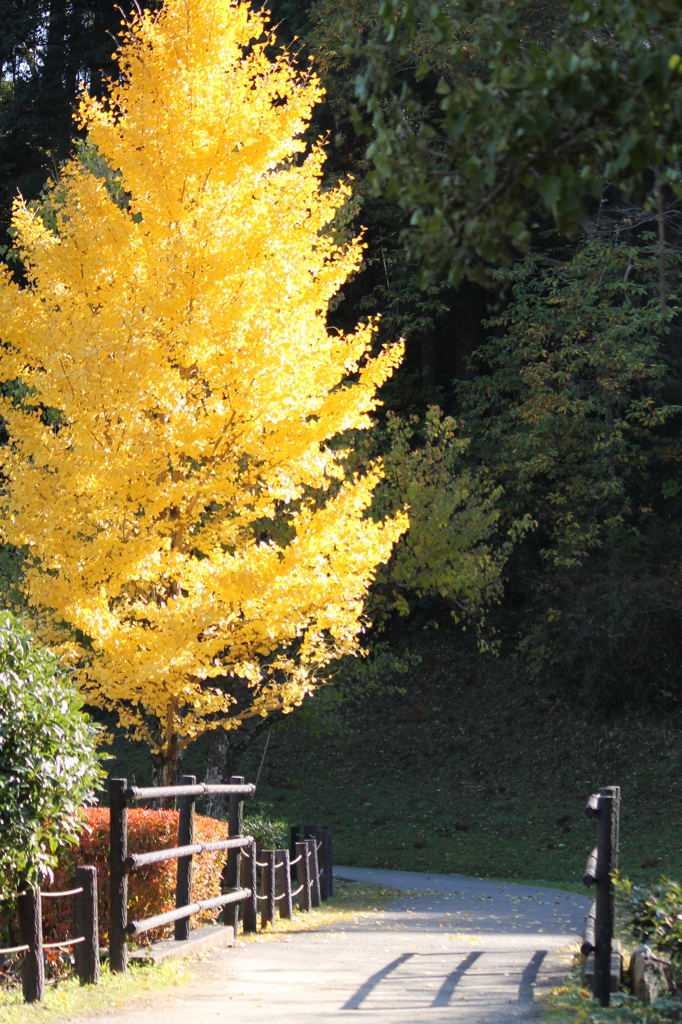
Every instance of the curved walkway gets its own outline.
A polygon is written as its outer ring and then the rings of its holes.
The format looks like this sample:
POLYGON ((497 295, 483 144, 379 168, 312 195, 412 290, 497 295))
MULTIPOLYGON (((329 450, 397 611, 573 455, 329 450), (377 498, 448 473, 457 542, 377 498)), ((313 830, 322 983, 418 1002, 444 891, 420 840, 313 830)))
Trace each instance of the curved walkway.
POLYGON ((240 943, 236 948, 218 951, 193 968, 195 979, 170 992, 132 1002, 89 1022, 116 1018, 117 1024, 211 1024, 224 1020, 234 1024, 262 1024, 263 1019, 285 1024, 339 1024, 353 1020, 374 1024, 521 1024, 536 1017, 533 1001, 536 991, 556 984, 567 971, 570 947, 574 948, 590 901, 572 893, 532 886, 505 884, 456 876, 339 867, 334 873, 343 878, 382 884, 400 889, 404 895, 381 912, 363 915, 351 923, 286 934, 277 941, 240 943))

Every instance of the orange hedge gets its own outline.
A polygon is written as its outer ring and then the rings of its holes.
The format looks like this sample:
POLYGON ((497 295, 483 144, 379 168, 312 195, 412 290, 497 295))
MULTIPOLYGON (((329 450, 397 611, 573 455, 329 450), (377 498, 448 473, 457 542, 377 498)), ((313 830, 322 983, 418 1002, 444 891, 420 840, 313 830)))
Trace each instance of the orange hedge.
MULTIPOLYGON (((56 870, 53 884, 43 887, 43 891, 62 891, 70 888, 69 882, 77 865, 95 865, 97 873, 100 943, 106 945, 108 941, 109 911, 109 808, 88 808, 85 813, 86 828, 81 835, 78 847, 70 847, 63 852, 56 870)), ((136 869, 128 875, 128 919, 143 919, 174 908, 177 860, 170 860, 136 869)), ((128 810, 128 853, 139 853, 177 845, 178 812, 133 808, 128 810)), ((195 900, 207 899, 219 895, 221 890, 221 874, 227 851, 214 851, 194 857, 192 896, 195 900)), ((46 942, 63 940, 73 934, 71 921, 73 898, 43 899, 43 933, 46 942)), ((195 814, 195 841, 207 842, 228 838, 228 823, 195 814)), ((140 939, 145 944, 172 935, 174 928, 172 924, 146 933, 140 939)), ((191 924, 214 921, 220 913, 220 908, 191 917, 191 924)), ((16 934, 16 921, 8 922, 10 933, 16 934)))

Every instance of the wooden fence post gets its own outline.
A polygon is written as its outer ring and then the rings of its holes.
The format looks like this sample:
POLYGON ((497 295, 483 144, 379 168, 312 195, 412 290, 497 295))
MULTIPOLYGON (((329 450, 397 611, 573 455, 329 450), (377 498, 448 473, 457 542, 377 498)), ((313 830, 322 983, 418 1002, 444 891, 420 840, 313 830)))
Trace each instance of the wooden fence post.
MULTIPOLYGON (((289 852, 290 852, 290 861, 295 861, 297 854, 297 845, 301 840, 301 831, 300 826, 292 826, 290 832, 291 834, 289 852)), ((296 882, 298 878, 302 876, 298 873, 296 864, 290 867, 292 882, 296 882)))
MULTIPOLYGON (((190 855, 185 857, 179 857, 177 861, 176 878, 176 909, 191 904, 193 867, 193 857, 190 855)), ((183 795, 178 798, 179 812, 178 835, 178 846, 191 845, 194 841, 194 827, 195 795, 183 795)), ((189 940, 190 918, 184 918, 175 922, 174 931, 176 941, 189 940)), ((196 777, 191 775, 183 775, 180 780, 181 785, 196 785, 196 777)))
POLYGON ((320 897, 323 902, 329 897, 328 884, 329 869, 327 861, 327 854, 328 830, 326 827, 316 827, 315 832, 315 839, 320 845, 318 852, 318 862, 320 882, 320 897))
POLYGON ((308 841, 296 842, 296 853, 302 857, 297 866, 298 870, 299 885, 303 885, 301 891, 298 897, 298 904, 300 909, 308 912, 311 908, 311 894, 310 873, 309 850, 308 841))
POLYGON ((127 779, 110 779, 110 917, 109 940, 110 967, 112 972, 125 972, 127 968, 127 944, 126 939, 128 878, 124 863, 127 856, 127 801, 125 795, 127 779))
POLYGON ((618 852, 620 787, 609 787, 599 791, 597 807, 597 849, 596 894, 594 972, 594 982, 593 993, 603 1007, 609 1006, 610 997, 612 943, 615 911, 612 872, 617 868, 618 852))
POLYGON ((75 871, 74 882, 76 887, 81 887, 83 892, 76 894, 75 937, 83 936, 85 941, 74 947, 75 965, 81 984, 99 984, 100 974, 98 913, 97 890, 97 875, 95 866, 78 866, 75 871))
POLYGON ((310 872, 311 894, 311 906, 317 908, 321 903, 319 865, 318 860, 317 841, 314 837, 305 841, 309 844, 310 854, 310 872))
MULTIPOLYGON (((239 794, 229 794, 229 837, 233 838, 242 834, 243 816, 243 797, 239 794)), ((241 860, 241 852, 239 848, 228 850, 228 854, 224 876, 225 885, 227 889, 235 889, 239 887, 241 860)), ((239 910, 239 903, 234 903, 226 906, 223 912, 223 923, 233 927, 235 939, 238 932, 239 910)), ((239 785, 244 783, 244 776, 232 776, 229 783, 239 785)))
POLYGON ((597 817, 597 846, 587 859, 583 881, 588 886, 595 883, 596 897, 591 909, 586 918, 581 951, 585 956, 594 951, 593 996, 599 999, 601 1006, 608 1007, 610 1000, 612 945, 615 911, 615 896, 612 875, 618 864, 620 801, 620 787, 606 787, 590 797, 584 810, 588 818, 597 817))
POLYGON ((277 867, 277 872, 279 884, 278 886, 283 894, 283 898, 280 904, 280 918, 289 919, 293 918, 293 907, 290 862, 289 850, 276 850, 277 863, 281 866, 277 867))
POLYGON ((248 933, 257 931, 257 851, 255 840, 245 853, 242 862, 242 886, 251 890, 251 896, 244 901, 243 908, 243 932, 248 933))
POLYGON ((333 872, 333 849, 332 834, 330 830, 325 827, 325 843, 324 847, 325 857, 325 870, 327 877, 327 894, 328 898, 333 897, 334 893, 333 872))
POLYGON ((262 901, 261 910, 261 929, 265 928, 268 922, 273 926, 275 919, 276 895, 276 851, 272 850, 264 850, 262 854, 265 860, 266 866, 263 870, 263 894, 266 898, 262 901))
POLYGON ((30 947, 24 954, 21 971, 24 1002, 30 1003, 44 999, 44 973, 41 894, 38 887, 26 886, 18 895, 18 912, 22 945, 26 944, 30 947))

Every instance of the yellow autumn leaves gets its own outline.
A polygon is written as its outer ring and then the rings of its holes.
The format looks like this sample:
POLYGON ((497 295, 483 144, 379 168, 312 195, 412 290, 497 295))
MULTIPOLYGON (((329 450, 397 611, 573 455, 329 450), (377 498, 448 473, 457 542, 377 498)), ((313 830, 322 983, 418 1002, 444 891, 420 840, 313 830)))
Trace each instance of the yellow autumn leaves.
POLYGON ((169 0, 158 17, 138 17, 120 50, 121 78, 104 103, 84 96, 80 115, 89 132, 89 149, 66 167, 47 198, 57 227, 49 230, 41 213, 17 201, 13 222, 27 280, 19 285, 4 271, 0 279, 0 373, 5 381, 20 379, 30 390, 21 403, 7 396, 0 405, 12 440, 2 453, 6 482, 3 539, 30 549, 24 588, 46 638, 70 652, 90 701, 117 709, 122 722, 171 762, 178 748, 208 728, 298 704, 330 657, 353 650, 362 622, 362 606, 374 572, 406 525, 402 517, 378 524, 365 516, 380 469, 346 479, 342 451, 330 442, 346 430, 368 427, 378 388, 401 358, 399 348, 372 356, 372 326, 347 334, 326 330, 327 303, 362 259, 359 238, 339 242, 338 213, 347 200, 348 188, 322 189, 323 149, 302 139, 321 88, 313 76, 296 73, 286 56, 268 56, 268 26, 245 3, 222 0, 169 0), (231 675, 240 681, 238 698, 215 679, 231 675), (116 175, 102 176, 102 160, 116 175))

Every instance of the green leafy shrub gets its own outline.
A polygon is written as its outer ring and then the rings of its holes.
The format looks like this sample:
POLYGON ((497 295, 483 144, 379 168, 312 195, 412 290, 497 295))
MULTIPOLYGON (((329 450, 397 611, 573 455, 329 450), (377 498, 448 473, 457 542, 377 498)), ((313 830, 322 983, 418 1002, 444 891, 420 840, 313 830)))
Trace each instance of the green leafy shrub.
POLYGON ((638 942, 646 943, 668 958, 678 970, 682 969, 682 884, 664 877, 651 886, 634 885, 628 879, 620 878, 616 882, 619 896, 619 907, 624 927, 638 942))
POLYGON ((289 826, 285 821, 272 818, 266 805, 259 809, 255 809, 243 822, 243 832, 254 837, 259 846, 266 849, 283 849, 289 847, 289 826))
POLYGON ((54 654, 35 644, 29 634, 8 611, 0 613, 0 899, 9 899, 25 884, 39 884, 50 878, 61 850, 67 845, 77 843, 83 820, 83 805, 94 799, 94 791, 102 776, 96 748, 98 729, 82 710, 82 702, 73 684, 60 669, 54 654))
MULTIPOLYGON (((100 943, 108 943, 109 911, 109 808, 87 808, 84 813, 85 825, 78 845, 63 852, 54 873, 53 891, 63 891, 69 888, 75 867, 79 865, 95 865, 97 873, 100 943)), ((146 866, 130 873, 128 885, 128 918, 139 920, 173 909, 175 905, 176 859, 146 866)), ((140 808, 133 808, 128 811, 128 852, 133 853, 177 846, 178 812, 140 808)), ((192 897, 199 900, 215 897, 221 893, 221 874, 226 855, 225 851, 213 851, 194 857, 192 897)), ((72 935, 72 904, 70 899, 50 899, 43 902, 43 930, 47 941, 60 941, 72 935)), ((229 831, 227 823, 195 814, 195 842, 209 842, 227 838, 229 831)), ((173 924, 144 933, 143 944, 173 935, 173 924)), ((18 926, 13 908, 6 915, 2 931, 9 937, 16 938, 18 926)), ((221 912, 220 908, 192 917, 192 925, 214 921, 221 912)))

